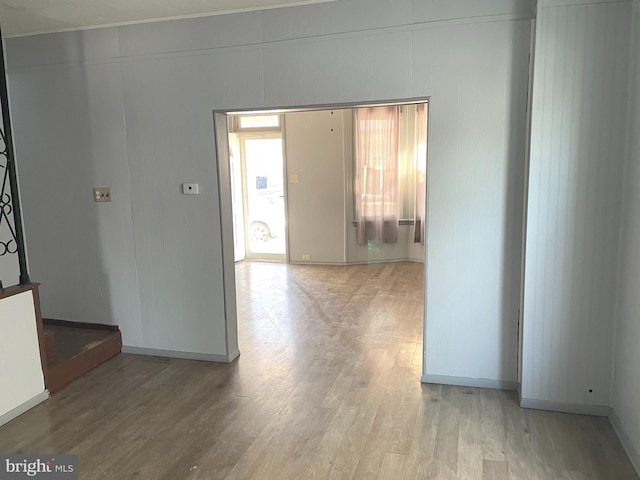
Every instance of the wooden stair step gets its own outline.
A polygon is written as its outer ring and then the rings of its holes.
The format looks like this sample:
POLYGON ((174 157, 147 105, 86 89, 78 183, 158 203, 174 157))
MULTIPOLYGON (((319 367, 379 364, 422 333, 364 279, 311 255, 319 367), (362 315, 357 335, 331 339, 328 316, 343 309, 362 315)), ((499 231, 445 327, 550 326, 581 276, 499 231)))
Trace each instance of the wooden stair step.
POLYGON ((89 324, 83 323, 44 319, 44 329, 45 347, 49 341, 53 343, 52 348, 53 353, 50 357, 47 349, 48 374, 46 381, 47 388, 52 395, 76 379, 84 375, 121 352, 122 344, 121 334, 117 326, 89 324))

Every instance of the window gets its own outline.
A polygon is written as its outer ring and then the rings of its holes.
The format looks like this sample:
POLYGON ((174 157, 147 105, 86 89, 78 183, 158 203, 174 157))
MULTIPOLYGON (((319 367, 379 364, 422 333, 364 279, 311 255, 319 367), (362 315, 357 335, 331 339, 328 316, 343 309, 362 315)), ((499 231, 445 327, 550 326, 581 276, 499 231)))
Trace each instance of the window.
POLYGON ((269 113, 271 114, 250 114, 246 115, 242 114, 230 114, 228 117, 228 128, 230 133, 251 132, 280 131, 283 123, 281 114, 269 113))
MULTIPOLYGON (((426 123, 427 109, 426 104, 414 104, 410 105, 356 108, 355 113, 355 183, 354 188, 358 243, 365 244, 371 241, 394 244, 397 240, 397 227, 399 219, 416 221, 416 230, 423 230, 426 164, 426 123)), ((419 241, 424 241, 421 234, 415 237, 419 241)))
POLYGON ((239 116, 239 129, 258 128, 265 128, 274 127, 278 128, 280 125, 280 115, 254 115, 250 116, 239 116))

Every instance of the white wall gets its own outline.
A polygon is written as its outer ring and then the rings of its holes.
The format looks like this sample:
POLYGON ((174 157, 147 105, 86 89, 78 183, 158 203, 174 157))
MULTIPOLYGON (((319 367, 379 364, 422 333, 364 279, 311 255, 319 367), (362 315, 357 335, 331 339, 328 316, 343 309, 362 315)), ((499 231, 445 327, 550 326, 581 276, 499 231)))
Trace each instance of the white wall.
POLYGON ((299 183, 293 184, 289 182, 287 186, 289 258, 291 262, 308 263, 301 256, 308 254, 312 263, 345 263, 345 162, 343 153, 345 142, 343 123, 350 120, 351 111, 338 110, 330 111, 322 111, 290 113, 285 115, 285 136, 287 171, 288 175, 298 175, 299 183))
POLYGON ((613 396, 613 406, 619 429, 627 442, 626 447, 635 463, 636 469, 640 472, 640 376, 638 372, 640 368, 640 300, 638 293, 640 286, 640 254, 638 247, 640 240, 640 137, 636 134, 640 129, 640 64, 638 60, 640 53, 640 2, 636 0, 634 4, 634 35, 632 55, 634 69, 631 76, 631 97, 628 130, 628 152, 624 178, 624 205, 620 244, 615 346, 613 396))
POLYGON ((354 219, 353 192, 353 131, 352 108, 289 113, 285 114, 286 163, 289 175, 295 174, 299 176, 299 184, 288 184, 288 202, 289 256, 292 263, 327 263, 331 264, 379 262, 405 260, 423 261, 424 246, 413 248, 413 226, 400 225, 397 243, 372 246, 359 246, 356 241, 356 228, 353 224, 354 219), (302 260, 304 254, 310 254, 311 260, 302 260))
POLYGON ((528 0, 455 1, 419 0, 349 0, 284 9, 7 40, 10 85, 33 278, 43 283, 43 314, 73 320, 113 322, 122 326, 124 345, 225 354, 221 243, 211 111, 381 100, 432 96, 431 115, 426 333, 426 374, 515 381, 516 346, 526 93, 531 4, 528 0), (111 185, 115 200, 110 204, 92 204, 90 193, 94 185, 111 185), (185 181, 200 182, 200 196, 181 197, 178 186, 185 181))
POLYGON ((625 144, 631 2, 562 2, 555 0, 539 6, 533 97, 524 301, 522 395, 525 405, 576 410, 578 405, 602 407, 584 411, 606 413, 611 402, 613 328, 621 189, 625 144))
POLYGON ((25 231, 29 240, 28 251, 32 278, 44 283, 41 294, 45 317, 100 323, 118 323, 115 319, 128 318, 122 325, 128 338, 140 338, 140 308, 137 289, 138 284, 131 212, 130 179, 125 128, 123 118, 123 94, 120 65, 114 64, 93 65, 88 68, 77 64, 53 66, 39 71, 21 72, 9 79, 12 98, 17 102, 12 111, 20 176, 25 231), (113 202, 98 204, 92 202, 93 186, 111 186, 113 202), (21 95, 34 95, 30 102, 20 102, 21 95))
MULTIPOLYGON (((424 46, 424 51, 414 54, 414 84, 427 86, 424 92, 432 95, 430 106, 430 147, 428 178, 426 326, 426 374, 438 381, 446 381, 449 376, 503 382, 516 382, 517 319, 520 264, 521 227, 528 50, 530 29, 528 21, 519 21, 455 26, 422 30, 414 34, 414 43, 424 46)), ((502 383, 488 382, 483 384, 498 386, 502 383)))
POLYGON ((0 383, 2 390, 0 397, 0 426, 46 398, 37 332, 33 295, 31 291, 26 291, 12 296, 0 299, 0 356, 0 383))

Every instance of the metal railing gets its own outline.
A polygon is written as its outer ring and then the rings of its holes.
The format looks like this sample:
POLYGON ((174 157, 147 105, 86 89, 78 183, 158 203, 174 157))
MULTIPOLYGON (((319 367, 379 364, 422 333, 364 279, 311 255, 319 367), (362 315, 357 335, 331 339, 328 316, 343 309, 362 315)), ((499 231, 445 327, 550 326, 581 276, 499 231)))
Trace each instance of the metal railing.
MULTIPOLYGON (((0 129, 0 257, 13 254, 18 254, 19 280, 20 285, 27 285, 30 281, 27 266, 23 231, 18 190, 18 186, 13 145, 6 77, 4 55, 4 48, 0 44, 0 99, 2 115, 2 122, 0 129)), ((3 288, 2 279, 0 279, 0 288, 3 288)))

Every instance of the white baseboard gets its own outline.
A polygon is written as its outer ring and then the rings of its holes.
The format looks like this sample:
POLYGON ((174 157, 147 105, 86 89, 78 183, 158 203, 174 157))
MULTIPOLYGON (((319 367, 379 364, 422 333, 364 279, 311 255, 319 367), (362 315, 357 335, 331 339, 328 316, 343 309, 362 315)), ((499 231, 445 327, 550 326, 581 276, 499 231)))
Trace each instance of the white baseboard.
POLYGON ((322 262, 302 260, 290 260, 288 264, 295 265, 303 265, 340 266, 370 265, 386 263, 397 263, 408 262, 424 264, 423 259, 409 258, 402 258, 398 259, 383 259, 367 260, 348 262, 322 262))
POLYGON ((225 363, 230 363, 240 356, 240 352, 238 348, 237 348, 231 352, 228 357, 230 359, 225 363))
POLYGON ((526 398, 521 398, 520 405, 523 408, 578 414, 597 416, 609 416, 611 411, 611 407, 602 405, 588 405, 568 403, 526 398))
POLYGON ((517 391, 518 386, 517 382, 477 378, 450 376, 424 374, 421 378, 421 383, 429 383, 449 385, 471 387, 517 391))
POLYGON ((48 399, 50 395, 48 390, 44 390, 44 391, 30 399, 6 413, 0 416, 0 426, 4 425, 14 419, 48 399))
POLYGON ((633 444, 630 438, 626 433, 620 420, 612 409, 609 415, 609 419, 619 439, 631 462, 640 477, 640 454, 633 444))
POLYGON ((204 361, 220 363, 230 363, 241 354, 237 348, 228 355, 207 354, 194 352, 187 352, 171 350, 167 350, 123 345, 122 350, 123 353, 162 357, 177 358, 182 359, 204 361))

